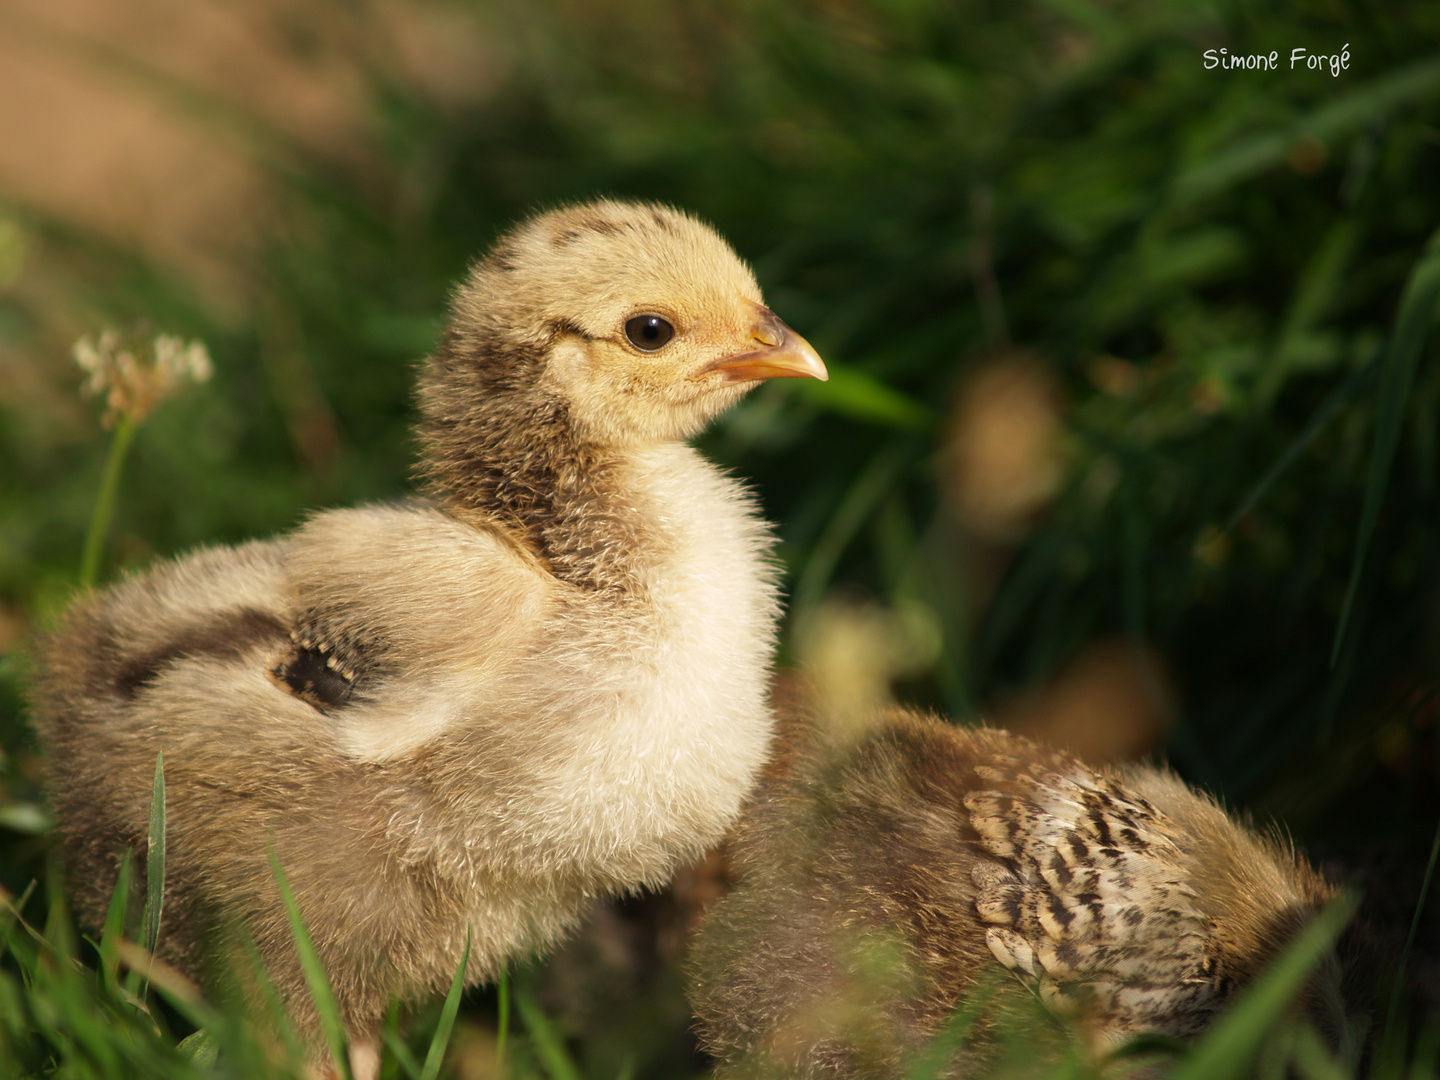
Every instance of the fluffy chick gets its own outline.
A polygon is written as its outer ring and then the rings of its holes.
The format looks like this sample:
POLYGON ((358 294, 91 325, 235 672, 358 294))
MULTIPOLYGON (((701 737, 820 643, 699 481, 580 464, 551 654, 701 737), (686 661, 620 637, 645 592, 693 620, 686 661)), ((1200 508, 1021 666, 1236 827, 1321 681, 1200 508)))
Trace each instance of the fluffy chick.
POLYGON ((321 512, 286 537, 194 553, 79 601, 38 648, 34 714, 50 753, 51 791, 78 910, 93 925, 103 919, 122 849, 143 853, 153 764, 163 750, 168 794, 166 894, 160 954, 193 974, 210 973, 239 934, 252 937, 297 1024, 314 1039, 316 1023, 266 852, 273 842, 329 974, 348 1035, 363 1048, 390 1003, 447 986, 470 938, 469 982, 494 977, 510 959, 554 942, 594 895, 660 883, 729 827, 766 755, 773 721, 764 696, 778 604, 767 529, 744 490, 683 442, 764 378, 827 376, 815 351, 765 307, 752 273, 711 229, 668 207, 603 201, 542 214, 504 236, 455 293, 449 327, 420 381, 423 496, 407 502, 321 512))
MULTIPOLYGON (((1139 1034, 1187 1037, 1200 1031, 1229 997, 1269 962, 1332 894, 1332 889, 1288 848, 1258 836, 1166 771, 1140 766, 1097 771, 1066 755, 998 730, 960 728, 896 709, 851 748, 817 755, 762 791, 742 820, 735 851, 742 881, 706 916, 688 959, 690 991, 704 1045, 737 1076, 904 1076, 969 992, 990 993, 986 1018, 940 1066, 942 1076, 977 1075, 996 1050, 995 1035, 1033 1011, 1033 997, 1075 1026, 1092 1049, 1102 1053, 1139 1034)), ((1337 968, 1332 958, 1307 991, 1307 1011, 1333 1041, 1344 1041, 1337 968)), ((1026 1040, 1054 1038, 1043 1023, 1026 1040)))

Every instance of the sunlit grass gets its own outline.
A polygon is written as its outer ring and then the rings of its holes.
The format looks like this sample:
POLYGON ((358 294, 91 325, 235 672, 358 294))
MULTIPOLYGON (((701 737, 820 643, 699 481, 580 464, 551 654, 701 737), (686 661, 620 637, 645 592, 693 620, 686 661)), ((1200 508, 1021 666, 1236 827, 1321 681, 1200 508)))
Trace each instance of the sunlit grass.
MULTIPOLYGON (((302 1056, 277 1057, 272 1039, 199 999, 185 980, 151 959, 149 953, 119 936, 124 909, 119 885, 93 969, 79 957, 62 902, 53 899, 43 931, 26 920, 23 911, 33 898, 2 895, 4 952, 0 972, 0 1068, 6 1077, 123 1077, 139 1075, 189 1080, 246 1075, 261 1062, 268 1075, 300 1078, 308 1065, 302 1056), (124 967, 143 976, 141 992, 132 994, 115 975, 124 967), (166 1015, 179 1016, 197 1030, 180 1040, 172 1033, 166 1015)), ((1307 1080, 1350 1078, 1424 1080, 1436 1076, 1436 1036, 1423 1031, 1412 1049, 1377 1055, 1371 1068, 1361 1069, 1337 1057, 1302 1019, 1289 1015, 1291 1003, 1354 911, 1354 897, 1333 903, 1191 1048, 1141 1044, 1122 1050, 1106 1064, 1072 1054, 1051 1065, 1002 1033, 995 1069, 975 1076, 1025 1075, 1047 1080, 1085 1076, 1120 1076, 1171 1057, 1168 1075, 1180 1080, 1238 1080, 1274 1070, 1288 1068, 1307 1080)), ((608 1076, 587 1076, 566 1046, 556 1023, 526 991, 514 997, 524 1031, 503 1065, 492 1063, 482 1075, 520 1080, 624 1080, 608 1076)), ((403 1036, 391 1029, 383 1040, 382 1075, 432 1080, 455 1075, 444 1054, 461 1002, 463 965, 451 986, 432 1031, 403 1036), (417 1044, 425 1048, 423 1065, 414 1051, 417 1044)), ((935 1080, 990 1007, 992 985, 981 984, 906 1071, 906 1080, 935 1080)), ((303 956, 308 938, 282 871, 275 867, 303 956)), ((311 992, 324 1017, 328 988, 323 975, 306 963, 311 992)), ((330 1048, 339 1076, 349 1075, 342 1031, 330 1048)))

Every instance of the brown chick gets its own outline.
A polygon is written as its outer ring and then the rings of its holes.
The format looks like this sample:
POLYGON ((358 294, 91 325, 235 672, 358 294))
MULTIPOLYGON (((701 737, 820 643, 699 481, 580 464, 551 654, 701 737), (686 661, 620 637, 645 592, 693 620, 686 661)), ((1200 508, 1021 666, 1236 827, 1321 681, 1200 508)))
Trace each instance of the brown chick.
POLYGON ((766 755, 773 724, 765 693, 778 605, 767 528, 743 489, 684 443, 764 378, 827 376, 815 351, 765 307, 752 273, 711 229, 668 207, 602 201, 541 214, 502 238, 455 293, 449 326, 420 383, 423 496, 405 502, 323 512, 281 539, 197 552, 79 601, 38 648, 34 714, 50 753, 52 795, 78 912, 94 926, 102 920, 123 848, 143 853, 154 760, 164 751, 168 821, 162 955, 193 975, 214 974, 240 933, 252 936, 299 1029, 317 1042, 317 1025, 266 853, 272 841, 328 972, 360 1073, 374 1071, 374 1036, 390 1001, 426 995, 449 984, 470 939, 469 983, 494 977, 511 959, 555 942, 596 895, 656 884, 719 839, 735 817, 766 755))
MULTIPOLYGON (((1141 766, 1097 771, 1066 755, 998 730, 963 729, 895 708, 851 748, 816 754, 786 779, 764 786, 741 823, 735 850, 741 883, 706 915, 687 962, 691 998, 704 1046, 736 1076, 904 1076, 970 992, 989 993, 987 1019, 941 1063, 940 1076, 976 1075, 996 1051, 996 1032, 1031 1011, 1034 997, 1075 1026, 1093 1051, 1104 1052, 1140 1034, 1187 1037, 1201 1030, 1230 996, 1270 961, 1333 893, 1330 887, 1289 849, 1253 833, 1166 771, 1141 766)), ((1332 960, 1308 990, 1308 1011, 1338 1043, 1343 1035, 1337 969, 1332 960)))

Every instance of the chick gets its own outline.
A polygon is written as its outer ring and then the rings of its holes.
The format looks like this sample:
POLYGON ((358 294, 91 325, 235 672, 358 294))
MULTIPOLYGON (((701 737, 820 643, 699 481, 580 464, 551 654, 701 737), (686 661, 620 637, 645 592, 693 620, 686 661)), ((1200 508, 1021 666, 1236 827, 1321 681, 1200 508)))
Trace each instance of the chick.
MULTIPOLYGON (((1096 771, 1065 755, 998 730, 960 729, 897 708, 848 749, 820 755, 761 792, 742 820, 735 848, 741 883, 706 915, 687 962, 691 996, 704 1046, 738 1076, 904 1076, 963 1001, 986 1000, 988 1017, 939 1063, 941 1076, 977 1075, 996 1051, 998 1032, 1022 1019, 1035 997, 1074 1026, 1096 1053, 1143 1034, 1183 1037, 1199 1032, 1233 992, 1264 967, 1332 894, 1332 889, 1288 848, 1254 834, 1169 773, 1149 766, 1096 771)), ((1337 967, 1332 959, 1308 990, 1308 1011, 1335 1043, 1344 1039, 1337 967)), ((1026 1039, 1046 1039, 1045 1023, 1026 1039)))
POLYGON ((773 722, 765 694, 778 603, 767 529, 749 495, 683 441, 765 378, 828 376, 816 352, 765 307, 752 273, 711 229, 669 207, 601 201, 541 214, 502 238, 454 295, 449 326, 419 382, 422 495, 407 502, 321 512, 286 537, 194 553, 79 601, 38 648, 34 715, 49 751, 52 796, 77 907, 93 926, 103 919, 122 849, 143 853, 154 760, 163 750, 169 819, 161 955, 193 975, 213 974, 240 937, 252 937, 298 1028, 315 1040, 318 1028, 266 850, 273 843, 322 958, 362 1071, 373 1071, 373 1039, 390 1000, 421 997, 449 984, 470 941, 469 982, 492 978, 513 958, 554 943, 595 895, 660 883, 725 833, 766 757, 773 722))

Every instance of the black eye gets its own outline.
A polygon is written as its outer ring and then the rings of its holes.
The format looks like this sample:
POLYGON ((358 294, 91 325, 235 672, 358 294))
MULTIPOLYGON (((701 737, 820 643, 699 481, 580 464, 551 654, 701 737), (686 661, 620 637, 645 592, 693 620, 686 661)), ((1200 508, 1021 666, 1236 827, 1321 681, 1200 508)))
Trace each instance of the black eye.
POLYGON ((649 352, 659 350, 671 340, 674 334, 673 326, 666 320, 656 315, 638 315, 628 320, 625 325, 625 333, 628 340, 638 349, 649 352))

